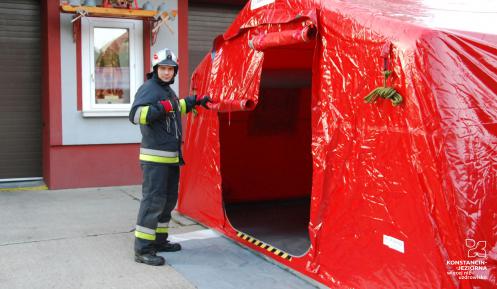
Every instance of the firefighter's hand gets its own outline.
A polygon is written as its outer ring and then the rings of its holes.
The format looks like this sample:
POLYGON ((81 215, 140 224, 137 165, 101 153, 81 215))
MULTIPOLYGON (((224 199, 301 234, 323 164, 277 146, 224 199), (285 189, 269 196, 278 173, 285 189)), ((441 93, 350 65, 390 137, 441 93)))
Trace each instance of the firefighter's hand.
POLYGON ((196 101, 196 105, 200 105, 205 108, 208 109, 210 108, 208 107, 207 103, 212 102, 211 98, 209 98, 211 97, 206 95, 202 97, 197 99, 196 101))
POLYGON ((194 107, 196 104, 197 100, 197 96, 196 95, 193 95, 185 97, 185 101, 187 105, 188 108, 190 109, 194 108, 194 107))

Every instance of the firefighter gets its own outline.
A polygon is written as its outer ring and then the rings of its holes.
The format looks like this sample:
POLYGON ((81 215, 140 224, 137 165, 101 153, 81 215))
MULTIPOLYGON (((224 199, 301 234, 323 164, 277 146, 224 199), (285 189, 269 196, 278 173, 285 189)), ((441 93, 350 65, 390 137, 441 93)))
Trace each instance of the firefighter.
POLYGON ((165 259, 161 256, 156 255, 157 252, 170 252, 182 250, 180 244, 168 242, 168 224, 171 218, 171 212, 177 203, 180 165, 184 164, 181 151, 182 135, 181 116, 193 110, 196 106, 200 105, 206 108, 211 99, 207 96, 200 98, 189 96, 183 99, 179 99, 171 88, 178 71, 178 65, 176 57, 170 49, 163 49, 154 54, 152 64, 154 70, 146 75, 148 79, 137 91, 129 116, 130 121, 136 125, 140 125, 142 137, 139 157, 143 175, 142 194, 135 232, 135 242, 134 246, 136 262, 157 266, 165 264, 165 259))

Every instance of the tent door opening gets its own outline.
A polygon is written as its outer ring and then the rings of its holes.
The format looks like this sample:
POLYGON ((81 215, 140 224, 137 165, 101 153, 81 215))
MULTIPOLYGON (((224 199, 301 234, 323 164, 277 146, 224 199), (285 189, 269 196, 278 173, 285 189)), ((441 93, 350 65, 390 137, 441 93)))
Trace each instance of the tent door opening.
POLYGON ((223 199, 226 216, 232 226, 237 230, 289 254, 295 256, 300 256, 306 253, 310 246, 308 229, 310 214, 310 198, 312 183, 311 126, 311 100, 312 70, 314 43, 306 43, 305 45, 273 48, 264 51, 264 60, 261 78, 258 104, 253 111, 219 113, 220 128, 221 168, 223 199))

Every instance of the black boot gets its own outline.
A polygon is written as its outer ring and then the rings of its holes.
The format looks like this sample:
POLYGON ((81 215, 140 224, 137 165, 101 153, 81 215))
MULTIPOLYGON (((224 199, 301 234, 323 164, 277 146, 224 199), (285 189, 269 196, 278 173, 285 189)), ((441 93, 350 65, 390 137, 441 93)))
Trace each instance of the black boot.
POLYGON ((159 256, 156 255, 155 252, 150 252, 152 253, 141 254, 135 253, 135 261, 139 263, 143 263, 148 265, 157 266, 161 266, 165 264, 165 260, 163 257, 159 256))
POLYGON ((154 244, 154 249, 158 252, 173 252, 180 251, 181 249, 181 245, 178 243, 172 243, 168 241, 163 242, 154 244))

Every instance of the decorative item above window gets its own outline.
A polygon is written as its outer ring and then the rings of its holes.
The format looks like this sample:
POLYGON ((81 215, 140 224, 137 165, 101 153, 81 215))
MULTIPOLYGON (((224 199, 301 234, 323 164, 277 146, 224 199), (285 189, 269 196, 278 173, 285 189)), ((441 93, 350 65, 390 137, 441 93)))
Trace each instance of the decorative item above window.
POLYGON ((151 35, 152 41, 152 45, 154 44, 160 27, 164 24, 172 34, 174 31, 169 22, 175 20, 177 15, 177 9, 173 9, 165 2, 158 6, 157 10, 148 10, 153 9, 153 5, 148 1, 144 2, 143 9, 137 7, 136 0, 104 0, 101 7, 96 6, 94 0, 86 0, 82 6, 80 0, 72 0, 67 4, 61 4, 61 12, 76 14, 75 15, 72 21, 73 23, 86 16, 99 17, 125 18, 146 20, 152 22, 152 31, 151 35))
MULTIPOLYGON (((156 18, 156 16, 159 12, 155 10, 131 9, 118 8, 114 8, 114 6, 108 7, 86 6, 81 6, 61 5, 61 9, 63 12, 70 13, 80 14, 80 11, 84 11, 90 15, 88 16, 101 17, 114 17, 139 18, 143 19, 152 18, 156 18)), ((166 10, 165 13, 169 13, 166 10)))
POLYGON ((103 0, 102 6, 104 7, 108 7, 123 8, 133 9, 133 5, 133 3, 135 7, 134 8, 138 8, 137 4, 137 0, 103 0))

